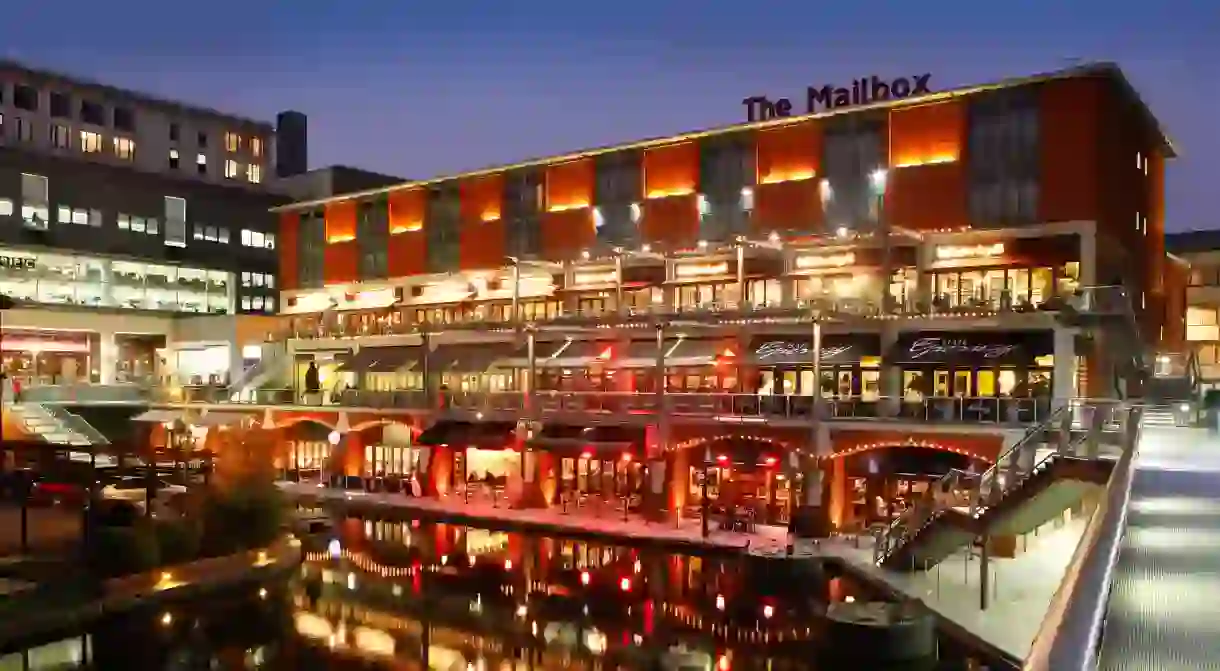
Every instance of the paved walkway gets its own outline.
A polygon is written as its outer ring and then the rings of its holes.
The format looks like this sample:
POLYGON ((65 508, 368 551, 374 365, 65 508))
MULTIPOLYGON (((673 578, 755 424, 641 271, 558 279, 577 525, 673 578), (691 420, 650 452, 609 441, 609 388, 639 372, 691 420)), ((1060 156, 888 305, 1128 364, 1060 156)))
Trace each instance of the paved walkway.
MULTIPOLYGON (((794 558, 835 557, 850 566, 854 571, 915 599, 920 599, 942 617, 1013 658, 1024 660, 1082 534, 1086 519, 1080 518, 1058 525, 1051 523, 1018 541, 1024 548, 1015 559, 995 558, 991 560, 992 599, 988 610, 980 610, 978 558, 960 552, 926 573, 898 573, 874 567, 871 537, 798 541, 794 558)), ((280 483, 285 492, 304 496, 482 519, 487 521, 599 534, 622 539, 676 542, 706 547, 736 549, 760 556, 781 556, 785 555, 786 528, 760 525, 754 534, 713 531, 709 538, 702 538, 698 520, 684 522, 680 525, 652 523, 612 516, 593 517, 540 509, 519 510, 453 497, 439 500, 405 497, 401 495, 321 489, 314 484, 280 483)))

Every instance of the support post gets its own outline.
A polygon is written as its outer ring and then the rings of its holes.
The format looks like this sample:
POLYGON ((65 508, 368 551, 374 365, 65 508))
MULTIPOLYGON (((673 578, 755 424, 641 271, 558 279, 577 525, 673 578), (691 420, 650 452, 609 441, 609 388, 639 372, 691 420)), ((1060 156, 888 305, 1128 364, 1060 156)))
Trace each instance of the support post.
POLYGON ((623 302, 623 286, 624 282, 623 259, 621 251, 616 251, 614 259, 615 263, 615 298, 616 314, 620 316, 625 314, 623 302))
POLYGON ((980 609, 986 611, 989 605, 990 559, 990 550, 991 538, 987 534, 982 537, 979 571, 980 575, 979 598, 980 609))
POLYGON ((747 310, 747 305, 746 285, 745 262, 745 243, 739 239, 736 245, 736 282, 738 290, 738 310, 747 310))

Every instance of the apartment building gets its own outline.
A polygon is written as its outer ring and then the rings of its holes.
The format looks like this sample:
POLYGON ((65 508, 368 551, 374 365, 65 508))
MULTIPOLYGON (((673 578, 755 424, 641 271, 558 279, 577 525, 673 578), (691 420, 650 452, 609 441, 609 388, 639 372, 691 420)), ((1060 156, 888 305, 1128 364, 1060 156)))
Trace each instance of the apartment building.
POLYGON ((1166 235, 1166 248, 1186 266, 1187 280, 1185 290, 1184 332, 1186 342, 1197 358, 1204 387, 1208 389, 1220 388, 1220 230, 1197 230, 1166 235))

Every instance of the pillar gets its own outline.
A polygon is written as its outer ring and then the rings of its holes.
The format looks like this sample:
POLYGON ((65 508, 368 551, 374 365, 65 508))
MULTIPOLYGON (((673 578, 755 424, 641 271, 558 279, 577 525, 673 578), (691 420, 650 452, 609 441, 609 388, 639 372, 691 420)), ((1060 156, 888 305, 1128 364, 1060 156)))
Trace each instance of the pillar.
POLYGON ((852 527, 851 511, 847 499, 847 471, 845 458, 831 458, 826 461, 830 470, 829 483, 829 521, 834 528, 841 531, 852 527))
POLYGON ((795 514, 795 526, 798 535, 806 537, 827 537, 830 532, 830 494, 832 490, 829 468, 833 460, 829 458, 832 452, 828 428, 823 422, 814 434, 813 443, 800 458, 800 467, 802 475, 803 485, 795 514))
POLYGON ((518 509, 531 508, 548 508, 554 496, 555 488, 555 457, 548 452, 526 448, 521 451, 523 481, 520 496, 511 506, 518 509))
POLYGON ((897 325, 891 322, 884 323, 881 335, 881 345, 882 363, 880 373, 880 388, 882 399, 879 410, 880 416, 885 417, 897 417, 900 413, 901 406, 904 390, 901 367, 893 364, 887 355, 896 345, 899 334, 897 325))
POLYGON ((934 291, 932 280, 932 275, 927 271, 933 259, 935 251, 934 245, 922 242, 916 246, 916 286, 914 298, 915 302, 926 310, 930 309, 934 291))
POLYGON ((1061 327, 1054 327, 1053 332, 1053 353, 1054 363, 1052 385, 1053 406, 1058 407, 1076 396, 1076 362, 1075 333, 1071 330, 1061 327))
POLYGON ((690 489, 690 449, 667 450, 665 457, 666 471, 668 476, 665 483, 668 502, 668 518, 672 520, 679 519, 683 514, 687 501, 690 489))
POLYGON ((425 482, 421 483, 425 489, 427 494, 434 496, 445 496, 451 493, 454 462, 453 448, 446 446, 431 447, 427 465, 427 477, 425 482))
POLYGON ((99 335, 99 356, 98 367, 100 383, 104 385, 114 384, 117 370, 118 349, 114 331, 101 331, 99 335))

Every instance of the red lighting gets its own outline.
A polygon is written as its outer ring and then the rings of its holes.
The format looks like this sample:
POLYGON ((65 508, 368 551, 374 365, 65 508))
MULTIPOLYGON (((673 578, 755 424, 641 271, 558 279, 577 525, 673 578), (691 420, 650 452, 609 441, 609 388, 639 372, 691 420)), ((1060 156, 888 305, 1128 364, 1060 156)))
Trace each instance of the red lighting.
POLYGON ((608 347, 600 353, 597 358, 603 360, 607 360, 611 358, 613 354, 613 350, 612 347, 608 347))
POLYGON ((722 356, 728 358, 732 358, 736 356, 735 352, 731 349, 727 348, 723 350, 721 357, 722 356))
POLYGON ((591 579, 590 574, 586 571, 582 571, 580 574, 580 581, 582 585, 589 585, 591 579))
POLYGON ((773 456, 767 456, 764 461, 766 466, 770 467, 775 466, 777 462, 777 458, 773 456))
POLYGON ((624 462, 631 462, 632 460, 632 455, 629 453, 623 453, 620 459, 624 462))
POLYGON ((716 460, 719 462, 724 463, 728 461, 728 456, 723 454, 716 456, 716 460))
POLYGON ((720 655, 718 658, 717 665, 718 671, 727 671, 731 668, 729 659, 727 655, 720 655))
POLYGON ((623 577, 620 581, 620 587, 623 592, 629 592, 631 589, 631 580, 627 577, 623 577))
POLYGON ((504 562, 504 566, 505 570, 511 571, 513 568, 513 563, 511 559, 506 559, 504 562))
POLYGON ((587 450, 581 453, 581 458, 584 459, 590 459, 593 457, 593 453, 591 451, 587 450))
POLYGON ((774 612, 773 606, 769 604, 764 606, 763 613, 764 617, 769 619, 773 616, 774 612))

